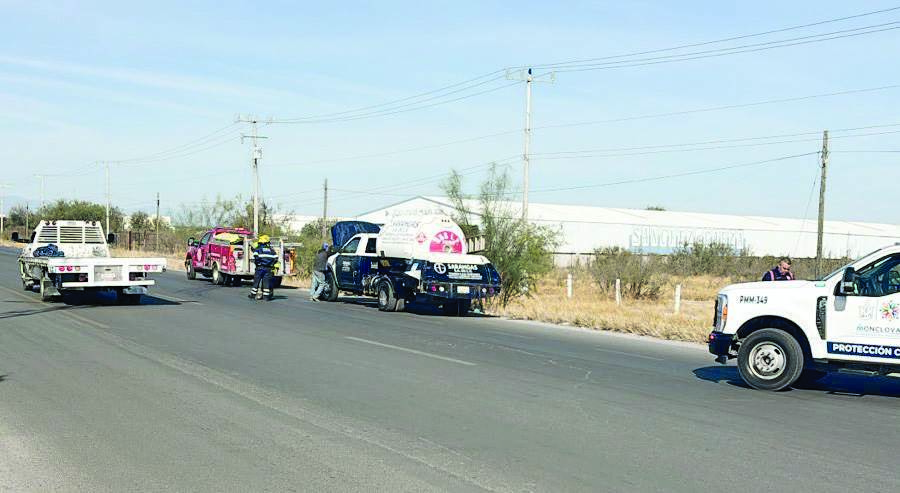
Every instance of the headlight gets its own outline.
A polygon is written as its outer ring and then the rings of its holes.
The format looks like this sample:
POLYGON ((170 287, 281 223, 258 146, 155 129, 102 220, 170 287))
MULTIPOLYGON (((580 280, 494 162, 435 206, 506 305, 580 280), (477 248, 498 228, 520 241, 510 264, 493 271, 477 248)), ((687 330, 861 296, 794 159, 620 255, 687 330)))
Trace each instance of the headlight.
POLYGON ((716 300, 713 330, 717 332, 721 332, 723 331, 727 321, 728 309, 728 300, 727 295, 718 295, 716 300))

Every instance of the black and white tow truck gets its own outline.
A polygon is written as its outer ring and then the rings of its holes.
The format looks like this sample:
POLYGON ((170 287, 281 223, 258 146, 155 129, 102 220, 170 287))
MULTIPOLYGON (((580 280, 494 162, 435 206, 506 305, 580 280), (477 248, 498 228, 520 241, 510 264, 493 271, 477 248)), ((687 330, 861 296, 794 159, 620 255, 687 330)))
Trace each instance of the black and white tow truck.
POLYGON ((415 302, 437 305, 448 315, 463 315, 470 311, 473 301, 486 299, 498 295, 501 287, 500 275, 486 257, 466 253, 466 240, 458 225, 445 216, 396 218, 383 226, 361 221, 343 221, 332 226, 332 239, 335 245, 340 245, 336 253, 329 257, 326 278, 327 287, 322 297, 329 301, 337 300, 339 292, 378 297, 378 308, 383 311, 403 311, 408 303, 415 302))

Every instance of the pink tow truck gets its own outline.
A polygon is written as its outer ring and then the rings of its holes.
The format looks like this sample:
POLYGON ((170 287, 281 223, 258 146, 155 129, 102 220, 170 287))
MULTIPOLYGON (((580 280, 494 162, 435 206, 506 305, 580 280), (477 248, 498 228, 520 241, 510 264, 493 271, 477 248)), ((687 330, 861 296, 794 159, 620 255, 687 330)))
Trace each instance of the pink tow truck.
MULTIPOLYGON (((253 279, 255 267, 252 261, 252 246, 255 236, 251 231, 241 228, 216 227, 204 233, 198 242, 193 237, 188 240, 188 248, 185 259, 185 266, 188 279, 195 280, 198 273, 211 279, 214 285, 239 286, 244 279, 253 279)), ((281 284, 282 276, 291 274, 293 264, 291 256, 281 239, 273 238, 270 243, 282 259, 274 280, 276 287, 281 284)))

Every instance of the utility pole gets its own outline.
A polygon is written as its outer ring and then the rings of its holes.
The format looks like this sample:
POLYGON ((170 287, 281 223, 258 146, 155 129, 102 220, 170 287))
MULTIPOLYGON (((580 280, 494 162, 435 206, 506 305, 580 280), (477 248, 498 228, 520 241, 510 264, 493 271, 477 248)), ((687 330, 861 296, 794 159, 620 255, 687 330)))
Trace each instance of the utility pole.
POLYGON ((155 251, 159 253, 159 234, 160 212, 160 195, 157 191, 156 198, 156 210, 155 233, 155 251))
POLYGON ((526 86, 526 98, 523 159, 523 187, 522 210, 522 220, 527 222, 528 214, 529 171, 530 163, 530 151, 532 131, 532 82, 547 82, 551 83, 555 81, 555 73, 551 72, 535 76, 531 68, 514 72, 507 70, 507 79, 524 81, 526 86))
POLYGON ((252 143, 251 162, 251 166, 253 173, 254 190, 253 197, 253 230, 256 235, 259 235, 259 180, 258 165, 262 155, 262 150, 258 144, 258 139, 266 139, 267 137, 258 135, 258 129, 257 127, 258 121, 255 117, 251 116, 244 117, 238 116, 237 122, 251 123, 251 135, 241 135, 241 142, 243 143, 245 138, 251 139, 252 143))
POLYGON ((829 158, 828 137, 828 129, 823 132, 823 145, 821 153, 821 172, 819 196, 818 217, 817 242, 816 259, 816 266, 815 270, 817 279, 823 274, 822 269, 823 244, 824 224, 825 202, 827 167, 829 158))
POLYGON ((108 236, 110 232, 110 212, 111 198, 110 175, 110 162, 106 161, 108 162, 104 162, 105 166, 106 192, 106 209, 105 214, 106 218, 106 227, 105 231, 108 236))
POLYGON ((327 222, 328 188, 328 182, 326 177, 324 184, 324 188, 323 211, 323 218, 321 232, 321 237, 323 243, 327 241, 326 233, 327 231, 327 222))
POLYGON ((3 190, 12 186, 4 183, 0 183, 0 238, 4 238, 5 228, 5 220, 4 203, 5 193, 3 190))
POLYGON ((45 204, 45 195, 44 193, 45 189, 44 184, 45 186, 45 179, 46 175, 38 174, 34 176, 40 180, 40 208, 43 209, 45 204))

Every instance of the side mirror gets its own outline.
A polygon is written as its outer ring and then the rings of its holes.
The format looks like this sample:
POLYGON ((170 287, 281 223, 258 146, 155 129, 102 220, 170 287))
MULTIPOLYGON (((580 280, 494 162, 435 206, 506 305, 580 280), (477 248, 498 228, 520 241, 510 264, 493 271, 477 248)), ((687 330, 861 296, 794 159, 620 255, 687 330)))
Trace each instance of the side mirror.
POLYGON ((117 241, 117 237, 115 233, 109 233, 107 236, 107 243, 110 244, 115 244, 117 241))
POLYGON ((19 233, 17 232, 12 232, 11 235, 11 241, 15 242, 19 242, 20 240, 19 233))
POLYGON ((839 294, 843 295, 854 294, 856 289, 855 290, 856 273, 854 267, 851 266, 846 268, 843 273, 842 280, 839 286, 839 294))
POLYGON ((196 241, 194 237, 190 237, 187 242, 189 247, 191 247, 195 246, 196 241))

